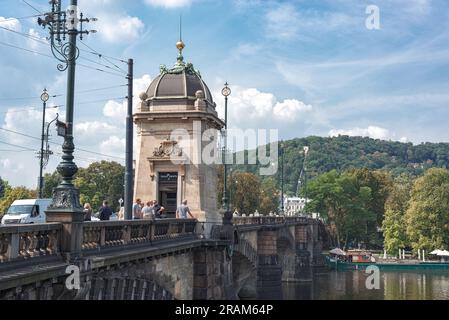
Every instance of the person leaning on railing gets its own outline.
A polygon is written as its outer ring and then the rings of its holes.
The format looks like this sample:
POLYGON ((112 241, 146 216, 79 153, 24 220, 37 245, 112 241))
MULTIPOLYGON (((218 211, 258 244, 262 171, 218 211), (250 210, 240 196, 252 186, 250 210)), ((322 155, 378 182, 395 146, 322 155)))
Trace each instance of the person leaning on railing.
POLYGON ((184 219, 188 219, 187 215, 188 213, 193 220, 194 218, 188 206, 187 205, 187 200, 184 200, 181 205, 177 208, 176 213, 176 218, 184 219))

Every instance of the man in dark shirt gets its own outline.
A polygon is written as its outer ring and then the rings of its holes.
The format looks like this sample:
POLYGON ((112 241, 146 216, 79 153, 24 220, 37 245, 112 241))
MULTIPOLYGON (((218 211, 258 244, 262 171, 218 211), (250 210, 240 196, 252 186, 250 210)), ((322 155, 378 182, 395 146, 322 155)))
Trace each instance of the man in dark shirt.
POLYGON ((103 203, 103 205, 100 209, 99 212, 100 220, 103 221, 110 220, 111 214, 112 216, 112 211, 108 205, 108 201, 105 200, 103 203))
POLYGON ((161 218, 161 208, 162 208, 160 204, 155 200, 153 202, 153 208, 155 215, 156 218, 161 218))

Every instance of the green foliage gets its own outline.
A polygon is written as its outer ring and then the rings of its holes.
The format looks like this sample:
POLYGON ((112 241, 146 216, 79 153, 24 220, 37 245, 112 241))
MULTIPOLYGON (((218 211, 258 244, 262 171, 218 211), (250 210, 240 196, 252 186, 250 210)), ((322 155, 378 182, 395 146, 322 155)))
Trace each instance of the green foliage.
MULTIPOLYGON (((449 143, 425 143, 417 145, 392 141, 378 140, 365 137, 351 137, 347 136, 329 137, 321 137, 311 136, 285 141, 284 174, 284 185, 286 193, 293 196, 296 192, 297 182, 301 171, 304 155, 302 151, 304 146, 310 146, 307 161, 307 174, 309 180, 331 170, 344 171, 356 168, 366 168, 374 171, 379 170, 390 172, 393 177, 398 176, 404 173, 414 176, 420 176, 429 168, 434 167, 449 168, 449 143)), ((260 165, 240 165, 235 167, 240 171, 251 172, 258 175, 260 165)), ((275 178, 280 190, 280 169, 275 178)), ((261 176, 263 180, 270 177, 261 176)))
POLYGON ((15 200, 28 199, 35 199, 37 196, 36 191, 28 189, 24 187, 17 187, 13 188, 7 187, 3 197, 0 200, 0 216, 4 216, 2 215, 7 211, 10 206, 15 200))
POLYGON ((271 179, 267 179, 263 181, 261 185, 260 200, 260 207, 259 212, 264 215, 268 215, 271 212, 277 212, 279 205, 279 193, 276 187, 276 182, 272 177, 271 179))
MULTIPOLYGON (((119 207, 118 200, 124 196, 124 174, 125 168, 120 164, 116 162, 101 161, 90 164, 87 168, 79 168, 79 170, 75 177, 74 184, 80 191, 80 200, 81 204, 89 202, 94 210, 95 210, 101 207, 103 201, 108 200, 112 208, 116 210, 115 206, 119 207)), ((51 174, 45 174, 45 182, 43 192, 44 198, 52 198, 52 189, 59 185, 62 179, 58 172, 56 171, 51 174)))
MULTIPOLYGON (((248 215, 254 213, 257 209, 260 214, 267 215, 270 211, 273 212, 277 211, 279 204, 279 196, 274 179, 267 179, 262 182, 260 178, 252 173, 238 172, 233 171, 228 178, 228 195, 230 203, 230 209, 233 210, 237 209, 240 212, 248 215)), ((217 203, 218 207, 221 207, 223 194, 223 166, 218 166, 217 171, 218 176, 217 191, 217 203)))
POLYGON ((0 177, 0 198, 1 200, 4 196, 6 192, 10 187, 8 181, 4 180, 0 177))
POLYGON ((388 253, 393 255, 397 253, 399 249, 403 249, 409 246, 409 243, 406 232, 406 221, 405 217, 409 204, 413 183, 413 179, 409 175, 403 174, 396 178, 390 192, 385 204, 385 217, 383 222, 384 246, 388 253))
POLYGON ((312 200, 308 205, 308 212, 319 212, 327 222, 331 234, 338 246, 344 245, 345 248, 350 245, 354 246, 358 243, 363 241, 368 244, 373 244, 377 229, 376 221, 378 213, 383 215, 383 212, 376 212, 378 204, 376 199, 373 198, 373 194, 380 193, 385 188, 383 178, 385 178, 383 174, 376 174, 365 171, 354 171, 339 173, 336 169, 321 175, 309 183, 308 194, 312 200))
POLYGON ((89 202, 94 210, 100 208, 104 200, 108 200, 112 208, 118 207, 118 200, 123 197, 124 191, 124 178, 125 168, 120 164, 116 162, 101 161, 93 163, 86 168, 80 168, 74 181, 75 186, 80 190, 80 200, 82 204, 89 202))
POLYGON ((447 169, 433 168, 427 171, 424 175, 416 180, 413 187, 405 219, 407 225, 406 232, 408 237, 415 252, 419 249, 424 249, 428 252, 434 249, 449 248, 449 173, 447 169))
POLYGON ((238 172, 233 174, 231 182, 229 186, 233 189, 232 198, 232 203, 233 207, 238 209, 240 213, 243 213, 249 215, 260 209, 261 184, 260 180, 256 175, 249 173, 242 172, 238 172))
POLYGON ((43 198, 51 198, 53 189, 59 185, 61 183, 62 179, 60 175, 56 170, 55 172, 51 174, 47 173, 44 175, 44 177, 43 198))

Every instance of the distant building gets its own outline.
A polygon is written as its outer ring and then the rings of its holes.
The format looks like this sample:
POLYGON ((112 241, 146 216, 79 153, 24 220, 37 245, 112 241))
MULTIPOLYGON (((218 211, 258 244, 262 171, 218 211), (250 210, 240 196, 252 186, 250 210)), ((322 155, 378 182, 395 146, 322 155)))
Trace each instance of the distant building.
POLYGON ((306 204, 306 200, 305 198, 295 197, 287 197, 285 198, 284 199, 284 212, 286 216, 294 216, 304 212, 305 204, 306 204))

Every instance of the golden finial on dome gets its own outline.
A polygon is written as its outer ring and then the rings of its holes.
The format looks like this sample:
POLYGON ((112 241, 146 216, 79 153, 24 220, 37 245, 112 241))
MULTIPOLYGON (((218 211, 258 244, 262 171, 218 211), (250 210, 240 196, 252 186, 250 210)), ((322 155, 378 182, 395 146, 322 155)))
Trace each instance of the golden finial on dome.
POLYGON ((183 41, 181 40, 177 42, 176 45, 177 49, 179 50, 183 50, 185 47, 185 45, 183 41))

